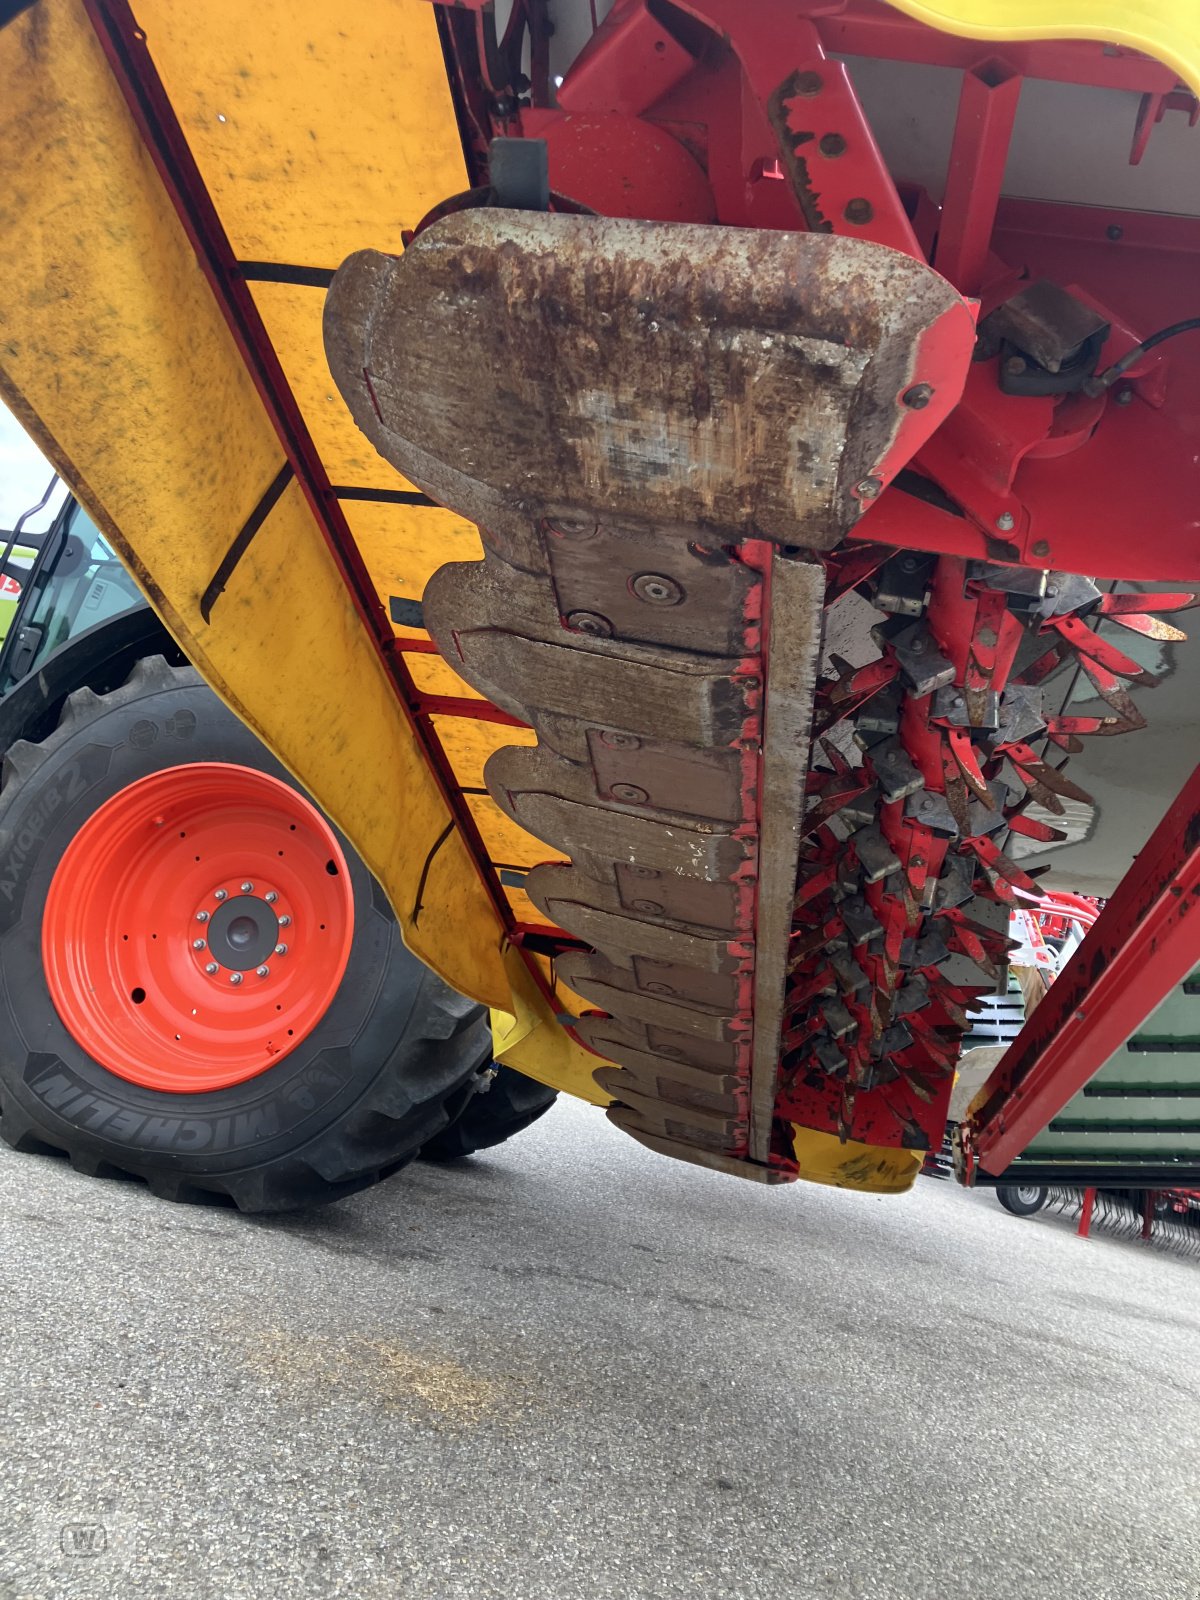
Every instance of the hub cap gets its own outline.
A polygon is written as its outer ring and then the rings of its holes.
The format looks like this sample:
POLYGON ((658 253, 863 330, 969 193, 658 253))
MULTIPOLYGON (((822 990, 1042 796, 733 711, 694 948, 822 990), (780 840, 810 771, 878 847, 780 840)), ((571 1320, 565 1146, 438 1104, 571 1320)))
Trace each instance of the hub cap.
POLYGON ((325 1014, 344 976, 353 936, 353 895, 345 859, 332 829, 312 804, 287 785, 250 767, 198 762, 172 768, 131 783, 97 810, 70 843, 52 879, 43 919, 42 952, 48 987, 59 1016, 78 1044, 105 1067, 130 1082, 169 1092, 202 1092, 242 1082, 266 1070, 302 1042, 325 1014))

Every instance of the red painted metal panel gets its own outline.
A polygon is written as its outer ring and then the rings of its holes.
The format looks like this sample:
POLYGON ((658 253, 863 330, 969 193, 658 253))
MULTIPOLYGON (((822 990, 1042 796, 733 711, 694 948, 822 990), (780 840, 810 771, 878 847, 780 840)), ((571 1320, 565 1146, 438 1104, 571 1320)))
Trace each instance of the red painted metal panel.
POLYGON ((1198 765, 1060 977, 1007 1052, 983 1090, 986 1099, 964 1128, 969 1154, 987 1173, 1000 1174, 1200 961, 1200 769, 1198 765))

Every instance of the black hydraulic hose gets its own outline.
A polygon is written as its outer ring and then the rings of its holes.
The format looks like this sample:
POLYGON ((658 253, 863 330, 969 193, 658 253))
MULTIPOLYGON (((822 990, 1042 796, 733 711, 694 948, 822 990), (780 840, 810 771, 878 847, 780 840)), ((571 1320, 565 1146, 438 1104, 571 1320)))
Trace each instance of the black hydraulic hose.
POLYGON ((1096 396, 1106 391, 1133 366, 1140 357, 1164 342, 1183 333, 1200 330, 1200 316, 1178 322, 1161 329, 1135 345, 1101 374, 1091 379, 1084 387, 1089 395, 1096 396))

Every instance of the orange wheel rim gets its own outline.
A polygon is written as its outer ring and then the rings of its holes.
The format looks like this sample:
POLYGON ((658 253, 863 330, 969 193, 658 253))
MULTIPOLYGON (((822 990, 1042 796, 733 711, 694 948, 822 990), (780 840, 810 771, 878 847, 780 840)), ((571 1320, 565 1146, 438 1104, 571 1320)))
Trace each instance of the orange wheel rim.
POLYGON ((285 783, 248 767, 220 763, 195 763, 168 769, 133 782, 98 808, 73 838, 53 875, 43 917, 42 954, 49 991, 62 1022, 80 1046, 117 1076, 148 1088, 175 1093, 204 1092, 243 1082, 267 1070, 299 1045, 325 1015, 344 977, 353 937, 353 895, 347 865, 333 831, 313 805, 285 783))

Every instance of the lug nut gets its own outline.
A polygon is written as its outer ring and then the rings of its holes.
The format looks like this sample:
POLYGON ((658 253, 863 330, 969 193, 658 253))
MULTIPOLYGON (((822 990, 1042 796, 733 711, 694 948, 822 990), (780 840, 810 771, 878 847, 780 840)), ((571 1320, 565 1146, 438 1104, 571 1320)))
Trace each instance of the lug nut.
POLYGON ((1004 512, 996 517, 996 527, 1003 532, 1011 531, 1015 525, 1015 519, 1012 513, 1004 512))
POLYGON ((241 972, 235 972, 230 975, 230 980, 231 985, 238 986, 243 982, 243 976, 241 972))
POLYGON ((219 970, 218 963, 210 961, 205 966, 205 972, 210 975, 215 975, 219 970))
POLYGON ((269 967, 265 965, 260 965, 256 970, 256 974, 260 979, 264 979, 269 976, 269 967))
POLYGON ((195 920, 201 923, 206 923, 209 919, 209 912, 202 910, 197 912, 195 920))
POLYGON ((223 889, 218 889, 214 894, 214 898, 219 902, 224 901, 227 897, 227 892, 223 889))
POLYGON ((268 891, 264 896, 266 903, 271 904, 275 903, 279 897, 276 891, 268 891))
POLYGON ((274 954, 281 957, 286 955, 288 952, 288 947, 286 943, 279 943, 274 948, 274 954))
POLYGON ((281 927, 290 927, 292 919, 289 915, 284 915, 279 917, 278 924, 281 927))
POLYGON ((253 883, 250 881, 244 881, 241 886, 241 892, 244 894, 248 894, 252 892, 254 887, 253 883))
POLYGON ((206 942, 203 938, 198 938, 192 941, 192 948, 197 951, 204 950, 206 942))

